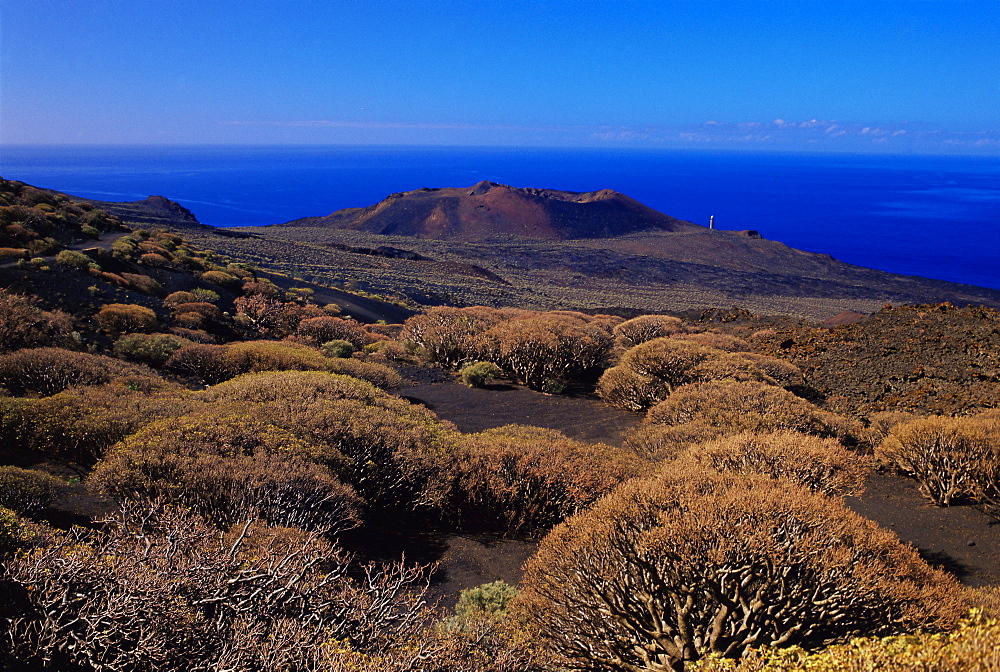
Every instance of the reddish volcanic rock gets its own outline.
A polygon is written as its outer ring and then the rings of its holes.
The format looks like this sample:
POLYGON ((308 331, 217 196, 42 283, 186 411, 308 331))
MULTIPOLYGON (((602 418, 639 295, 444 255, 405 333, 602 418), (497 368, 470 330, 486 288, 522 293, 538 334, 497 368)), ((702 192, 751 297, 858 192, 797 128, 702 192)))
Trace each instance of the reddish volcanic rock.
POLYGON ((703 227, 668 216, 610 189, 583 193, 531 188, 519 188, 484 181, 468 188, 428 188, 391 195, 379 203, 368 207, 344 209, 326 216, 299 219, 277 226, 313 226, 433 239, 465 241, 518 238, 542 240, 563 240, 581 238, 610 238, 640 231, 678 231, 702 229, 703 227))

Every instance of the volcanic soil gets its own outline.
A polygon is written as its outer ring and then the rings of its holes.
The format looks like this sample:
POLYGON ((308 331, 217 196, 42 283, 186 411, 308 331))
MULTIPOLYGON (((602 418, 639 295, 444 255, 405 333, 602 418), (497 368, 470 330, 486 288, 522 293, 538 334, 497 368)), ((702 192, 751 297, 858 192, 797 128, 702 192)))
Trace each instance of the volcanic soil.
MULTIPOLYGON (((470 388, 460 384, 449 374, 431 369, 405 371, 410 381, 399 392, 413 402, 424 404, 445 420, 453 422, 461 431, 472 432, 509 424, 524 424, 556 429, 575 439, 619 445, 627 431, 639 424, 642 416, 609 406, 594 398, 547 395, 516 386, 502 384, 480 389, 470 388)), ((1000 524, 971 506, 934 507, 920 494, 915 481, 891 474, 872 473, 862 496, 846 499, 850 508, 896 534, 903 542, 914 546, 928 562, 952 573, 966 586, 1000 585, 1000 524)), ((440 558, 445 575, 439 590, 453 594, 462 589, 502 578, 510 583, 520 579, 520 562, 527 559, 534 547, 533 543, 522 541, 495 541, 466 537, 451 536, 444 540, 440 558)))

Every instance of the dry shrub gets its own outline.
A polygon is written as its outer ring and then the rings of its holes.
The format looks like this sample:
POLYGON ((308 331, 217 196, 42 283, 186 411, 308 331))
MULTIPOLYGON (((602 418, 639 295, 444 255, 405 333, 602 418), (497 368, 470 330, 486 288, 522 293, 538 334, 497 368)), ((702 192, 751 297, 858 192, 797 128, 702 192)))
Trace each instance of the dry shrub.
POLYGON ((947 506, 957 499, 970 498, 984 502, 1000 502, 1000 418, 988 413, 969 417, 930 417, 895 425, 877 451, 879 457, 917 479, 921 491, 934 505, 947 506))
POLYGON ((217 338, 211 334, 203 330, 197 329, 190 329, 176 326, 169 329, 170 333, 181 337, 196 343, 211 344, 217 343, 217 338))
POLYGON ((127 283, 128 288, 150 296, 161 297, 166 294, 165 288, 155 279, 147 275, 128 273, 122 272, 121 276, 127 283))
MULTIPOLYGON (((773 478, 785 478, 802 486, 811 491, 831 496, 858 495, 862 490, 867 471, 865 462, 835 439, 805 435, 795 432, 784 431, 768 433, 743 433, 726 436, 690 446, 678 456, 679 464, 690 463, 703 470, 711 470, 719 473, 758 474, 773 478)), ((667 470, 679 465, 666 465, 667 470)))
POLYGON ((597 385, 598 394, 609 403, 631 410, 641 411, 666 398, 679 386, 697 382, 715 380, 757 381, 776 385, 777 381, 768 374, 765 366, 779 370, 769 357, 765 363, 756 356, 747 357, 742 353, 732 353, 678 338, 658 338, 643 343, 627 351, 621 358, 618 365, 605 371, 597 385))
POLYGON ((154 373, 146 367, 121 361, 110 357, 70 351, 59 348, 35 348, 20 350, 0 356, 0 387, 4 387, 11 393, 17 395, 33 393, 45 396, 55 394, 73 385, 96 385, 110 382, 116 378, 133 377, 155 377, 154 373))
POLYGON ((570 439, 558 431, 525 426, 511 425, 468 436, 462 442, 461 457, 455 460, 456 482, 455 500, 450 513, 462 524, 498 529, 509 535, 537 533, 586 508, 635 471, 621 451, 603 444, 587 444, 570 439))
POLYGON ((154 253, 147 253, 140 255, 138 260, 140 264, 155 268, 162 268, 169 267, 171 263, 170 259, 160 254, 154 253))
POLYGON ((996 646, 1000 638, 1000 621, 974 611, 968 618, 962 620, 952 632, 945 634, 914 633, 880 638, 856 638, 845 644, 835 645, 813 652, 796 647, 785 649, 764 648, 750 651, 740 662, 726 659, 704 659, 689 668, 700 672, 837 672, 878 670, 884 672, 991 672, 1000 669, 1000 649, 996 646))
POLYGON ((23 248, 0 247, 0 261, 3 261, 13 259, 23 259, 27 258, 28 250, 23 248))
POLYGON ((76 530, 53 535, 50 542, 5 564, 3 578, 25 601, 5 626, 3 647, 16 662, 15 669, 90 669, 97 660, 102 670, 156 670, 160 672, 187 672, 193 670, 327 670, 323 649, 342 647, 371 657, 395 650, 422 654, 415 645, 433 615, 425 606, 426 569, 394 563, 351 570, 345 555, 313 533, 245 524, 224 535, 177 507, 129 504, 99 531, 76 530))
POLYGON ((619 346, 626 348, 630 348, 653 339, 665 337, 681 332, 683 327, 680 319, 672 316, 662 315, 643 315, 623 322, 614 327, 613 333, 619 346))
POLYGON ((654 464, 674 460, 686 447, 710 440, 725 434, 728 430, 722 427, 713 426, 702 422, 695 421, 677 425, 670 425, 645 423, 627 433, 624 443, 625 447, 633 452, 641 459, 654 464))
POLYGON ((140 305, 130 304, 115 304, 104 305, 93 317, 103 331, 110 333, 120 333, 148 332, 158 328, 158 323, 155 312, 151 309, 140 305))
POLYGON ((331 316, 320 316, 303 319, 296 328, 296 334, 317 344, 321 344, 335 340, 347 341, 353 345, 355 349, 360 349, 380 338, 374 336, 367 331, 365 327, 355 321, 331 316))
POLYGON ((237 322, 251 331, 266 338, 283 338, 293 334, 301 321, 310 318, 327 316, 321 309, 313 305, 303 305, 293 302, 285 302, 260 294, 250 294, 237 298, 234 302, 237 322))
POLYGON ((161 499, 189 507, 214 525, 225 528, 247 520, 260 519, 272 525, 335 533, 357 525, 358 499, 352 489, 342 484, 327 469, 308 460, 309 446, 292 433, 259 419, 223 408, 151 424, 114 447, 93 472, 91 481, 99 490, 120 500, 140 498, 161 499))
POLYGON ((200 393, 202 398, 217 404, 225 402, 236 405, 257 417, 294 433, 308 443, 310 458, 333 469, 341 480, 353 486, 370 508, 378 512, 411 508, 436 509, 444 504, 451 487, 447 469, 455 456, 455 434, 451 427, 440 422, 431 411, 387 394, 369 383, 351 377, 318 372, 296 372, 288 371, 244 375, 200 393))
POLYGON ((200 395, 206 402, 227 401, 241 403, 262 403, 286 400, 290 402, 305 403, 319 399, 335 400, 340 399, 353 399, 369 405, 380 405, 391 402, 396 403, 401 401, 387 394, 370 383, 353 377, 317 371, 271 371, 258 373, 244 374, 210 388, 200 395))
POLYGON ((227 356, 228 346, 201 343, 197 343, 180 348, 163 364, 167 368, 196 379, 206 384, 215 384, 229 379, 241 373, 238 363, 230 360, 227 356))
POLYGON ((781 388, 758 382, 717 381, 689 385, 679 388, 670 396, 649 410, 646 421, 652 424, 679 425, 696 422, 733 431, 763 432, 789 430, 824 437, 835 437, 850 444, 858 428, 855 423, 837 415, 823 411, 808 402, 781 388))
POLYGON ((198 314, 209 320, 219 322, 222 318, 222 311, 216 306, 211 303, 198 301, 175 303, 173 309, 177 314, 192 313, 198 314))
POLYGON ((92 465, 109 447, 147 424, 161 419, 178 417, 191 410, 192 404, 182 388, 153 378, 126 378, 102 385, 72 388, 58 394, 40 399, 0 399, 0 434, 9 449, 21 453, 38 452, 51 458, 82 467, 92 465))
POLYGON ((0 466, 0 506, 11 510, 21 515, 30 516, 37 514, 50 506, 65 491, 65 483, 60 479, 47 473, 35 470, 23 469, 12 466, 0 466))
POLYGON ((240 290, 243 284, 241 280, 228 272, 216 270, 204 271, 199 278, 204 281, 224 288, 225 289, 236 292, 240 290))
POLYGON ((177 291, 168 295, 163 299, 164 303, 171 305, 176 305, 186 303, 191 303, 200 301, 194 293, 187 291, 177 291))
POLYGON ((464 308, 436 307, 407 319, 399 336, 399 340, 416 348, 425 360, 448 367, 454 367, 466 360, 476 356, 478 337, 492 327, 505 319, 504 313, 497 309, 479 306, 464 308))
POLYGON ((629 481, 588 510, 554 528, 528 563, 517 609, 565 659, 568 669, 669 671, 711 652, 736 658, 749 647, 802 645, 813 646, 859 634, 888 634, 916 629, 942 629, 951 626, 964 608, 956 596, 961 588, 954 578, 925 564, 915 550, 900 543, 894 535, 850 511, 841 503, 786 481, 753 476, 665 472, 655 478, 629 481))
POLYGON ((802 371, 795 365, 785 360, 767 355, 749 352, 740 352, 739 357, 752 363, 759 367, 765 374, 779 385, 785 387, 801 384, 803 380, 802 371))
POLYGON ((408 362, 412 363, 413 359, 402 344, 395 341, 387 340, 385 341, 378 341, 365 347, 364 351, 366 361, 377 360, 381 360, 387 362, 408 362))
POLYGON ((206 320, 203 314, 196 312, 182 312, 174 315, 174 321, 176 325, 182 328, 194 330, 202 330, 205 325, 206 320))
POLYGON ((35 298, 12 293, 0 287, 0 313, 3 317, 0 321, 0 351, 11 350, 49 345, 68 345, 72 338, 73 321, 70 315, 61 311, 46 311, 39 308, 35 298))
POLYGON ((592 384, 606 365, 613 343, 610 324, 599 316, 593 317, 566 311, 555 311, 547 313, 537 313, 520 316, 500 322, 482 334, 476 341, 477 358, 497 364, 515 380, 533 389, 547 392, 560 393, 570 388, 592 384))
POLYGON ((365 501, 369 510, 377 514, 416 509, 437 510, 447 501, 452 485, 447 470, 455 456, 455 433, 427 410, 411 408, 403 401, 395 405, 370 406, 355 400, 345 399, 340 401, 318 400, 307 404, 279 401, 257 407, 256 411, 266 417, 273 418, 307 438, 314 447, 312 458, 331 467, 343 481, 353 486, 365 501))
POLYGON ((383 389, 395 389, 402 383, 402 378, 394 369, 376 362, 361 361, 356 359, 328 359, 324 370, 334 373, 346 375, 365 380, 383 389))

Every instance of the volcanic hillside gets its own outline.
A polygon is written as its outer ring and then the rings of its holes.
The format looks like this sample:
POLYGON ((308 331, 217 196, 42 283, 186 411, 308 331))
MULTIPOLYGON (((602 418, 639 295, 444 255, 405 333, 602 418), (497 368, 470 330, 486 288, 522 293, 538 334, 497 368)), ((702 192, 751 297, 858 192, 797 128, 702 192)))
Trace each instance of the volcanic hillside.
POLYGON ((371 233, 443 240, 466 241, 518 238, 555 241, 584 238, 609 238, 642 231, 681 231, 703 228, 668 216, 610 189, 582 193, 543 189, 520 188, 484 181, 468 188, 427 188, 395 194, 372 206, 339 210, 325 217, 312 217, 295 220, 278 226, 325 227, 371 233))

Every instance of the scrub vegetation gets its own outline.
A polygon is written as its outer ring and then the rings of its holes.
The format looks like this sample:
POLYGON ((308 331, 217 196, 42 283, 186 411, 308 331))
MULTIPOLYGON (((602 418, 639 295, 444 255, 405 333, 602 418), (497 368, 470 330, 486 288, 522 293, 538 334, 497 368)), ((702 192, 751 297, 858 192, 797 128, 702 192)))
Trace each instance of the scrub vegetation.
POLYGON ((7 181, 0 184, 1 244, 17 250, 0 268, 0 669, 92 671, 270 670, 332 672, 656 672, 680 670, 993 669, 975 661, 996 661, 999 603, 995 588, 971 589, 847 505, 874 478, 905 474, 936 507, 970 505, 1000 517, 1000 318, 992 309, 945 306, 888 307, 865 319, 836 327, 721 308, 668 315, 460 305, 425 307, 390 325, 351 317, 357 307, 400 309, 358 294, 355 304, 321 285, 288 278, 199 247, 175 231, 135 228, 71 199, 7 181), (569 396, 633 420, 623 440, 587 441, 557 409, 548 427, 495 423, 464 431, 414 396, 421 384, 496 400, 513 388, 554 409, 569 396), (445 553, 417 558, 387 544, 401 533, 478 541, 490 553, 514 543, 532 550, 522 576, 442 594, 439 587, 462 567, 445 553))

